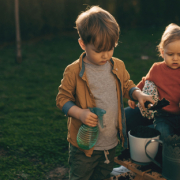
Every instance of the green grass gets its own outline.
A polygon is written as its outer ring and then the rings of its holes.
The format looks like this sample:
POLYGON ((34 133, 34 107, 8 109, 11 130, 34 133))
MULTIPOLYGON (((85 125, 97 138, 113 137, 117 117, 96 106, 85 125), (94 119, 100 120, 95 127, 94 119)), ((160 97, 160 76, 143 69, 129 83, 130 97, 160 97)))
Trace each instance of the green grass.
MULTIPOLYGON (((77 59, 82 52, 78 44, 78 35, 66 34, 36 41, 24 42, 22 46, 23 61, 20 65, 15 63, 15 45, 0 47, 0 136, 0 179, 5 180, 27 179, 30 180, 43 180, 47 179, 48 173, 57 167, 62 166, 68 167, 68 143, 66 139, 67 131, 67 119, 61 111, 55 106, 55 100, 62 77, 64 69, 68 64, 77 59)), ((156 45, 158 44, 161 37, 162 30, 148 29, 146 30, 134 30, 122 31, 120 38, 120 42, 118 46, 115 50, 114 56, 121 59, 125 62, 126 67, 135 83, 139 82, 142 76, 146 74, 154 61, 161 61, 162 59, 157 56, 156 45), (141 55, 145 55, 149 56, 149 60, 141 60, 141 55)), ((121 147, 120 144, 117 149, 117 155, 119 154, 121 147)), ((127 106, 127 100, 124 100, 125 106, 127 106)))

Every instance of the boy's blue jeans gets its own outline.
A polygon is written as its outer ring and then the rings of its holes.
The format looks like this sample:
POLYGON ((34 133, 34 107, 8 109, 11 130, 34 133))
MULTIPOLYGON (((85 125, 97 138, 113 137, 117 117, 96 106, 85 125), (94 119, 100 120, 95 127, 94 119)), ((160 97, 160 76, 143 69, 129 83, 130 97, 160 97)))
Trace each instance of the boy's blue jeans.
POLYGON ((168 116, 163 115, 163 112, 161 115, 157 116, 156 115, 153 121, 153 119, 151 120, 148 119, 143 117, 140 112, 139 108, 137 107, 134 109, 127 107, 125 110, 126 120, 127 132, 133 128, 137 126, 148 126, 156 129, 160 131, 161 134, 160 139, 163 140, 168 136, 180 133, 180 115, 168 116))

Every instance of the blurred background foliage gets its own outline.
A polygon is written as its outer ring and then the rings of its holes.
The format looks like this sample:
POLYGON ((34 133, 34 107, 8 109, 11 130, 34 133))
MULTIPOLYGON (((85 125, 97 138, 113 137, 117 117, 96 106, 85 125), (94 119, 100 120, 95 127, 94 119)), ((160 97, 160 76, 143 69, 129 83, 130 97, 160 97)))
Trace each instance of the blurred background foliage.
MULTIPOLYGON (((87 6, 98 5, 103 8, 107 10, 114 15, 120 25, 121 28, 134 28, 155 27, 166 26, 172 22, 179 24, 180 18, 180 13, 179 9, 180 5, 180 0, 114 0, 77 0, 79 1, 71 0, 19 0, 20 27, 22 40, 25 40, 44 35, 49 34, 62 33, 65 31, 74 31, 75 22, 76 18, 80 12, 85 10, 87 6)), ((0 0, 0 10, 1 14, 0 19, 0 44, 6 42, 10 42, 15 41, 14 0, 0 0)))

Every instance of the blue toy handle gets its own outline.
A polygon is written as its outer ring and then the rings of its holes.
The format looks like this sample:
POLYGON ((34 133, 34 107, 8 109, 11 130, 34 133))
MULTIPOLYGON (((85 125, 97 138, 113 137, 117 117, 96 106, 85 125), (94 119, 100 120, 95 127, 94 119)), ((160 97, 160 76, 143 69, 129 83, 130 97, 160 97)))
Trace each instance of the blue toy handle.
POLYGON ((92 108, 89 108, 91 112, 97 115, 100 123, 101 127, 104 128, 103 123, 103 116, 106 112, 106 111, 100 108, 96 107, 92 108))

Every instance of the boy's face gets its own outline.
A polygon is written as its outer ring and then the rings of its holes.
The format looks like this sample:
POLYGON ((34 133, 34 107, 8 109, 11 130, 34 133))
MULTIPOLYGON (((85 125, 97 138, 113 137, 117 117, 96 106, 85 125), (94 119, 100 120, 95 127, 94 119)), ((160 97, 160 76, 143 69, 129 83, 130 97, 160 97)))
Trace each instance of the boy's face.
POLYGON ((85 45, 81 39, 79 39, 79 43, 82 49, 86 52, 86 56, 84 57, 84 61, 91 64, 99 65, 103 65, 112 58, 114 50, 114 47, 112 50, 108 51, 97 52, 96 49, 93 44, 91 44, 85 45))
POLYGON ((175 40, 177 41, 174 41, 166 45, 162 51, 161 49, 161 54, 164 59, 165 62, 167 66, 168 66, 173 69, 175 69, 180 68, 180 40, 175 40))

